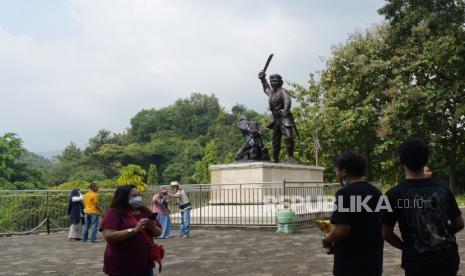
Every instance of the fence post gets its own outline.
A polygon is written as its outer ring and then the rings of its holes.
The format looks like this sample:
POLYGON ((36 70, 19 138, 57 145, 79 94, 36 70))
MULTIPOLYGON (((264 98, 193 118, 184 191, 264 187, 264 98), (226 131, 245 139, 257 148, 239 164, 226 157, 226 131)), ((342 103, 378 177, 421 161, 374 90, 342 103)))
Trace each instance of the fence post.
POLYGON ((239 223, 242 227, 243 222, 242 209, 242 184, 239 184, 240 188, 239 200, 240 204, 239 203, 240 219, 240 223, 239 223))
POLYGON ((287 179, 283 178, 283 190, 284 200, 285 200, 287 195, 286 190, 286 180, 287 179))
POLYGON ((46 195, 46 227, 47 235, 51 234, 50 233, 49 211, 49 193, 47 190, 46 195))
POLYGON ((202 186, 200 183, 200 225, 202 225, 202 204, 203 200, 202 193, 202 186))

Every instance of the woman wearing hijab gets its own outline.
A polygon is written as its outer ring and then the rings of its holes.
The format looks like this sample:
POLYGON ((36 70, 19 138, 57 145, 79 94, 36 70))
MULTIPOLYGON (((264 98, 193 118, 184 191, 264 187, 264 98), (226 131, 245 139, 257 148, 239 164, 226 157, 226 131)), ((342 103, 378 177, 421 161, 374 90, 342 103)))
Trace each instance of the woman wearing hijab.
POLYGON ((68 210, 68 214, 70 218, 70 225, 71 223, 68 239, 69 237, 69 241, 76 240, 76 241, 81 240, 82 236, 82 221, 84 216, 83 211, 84 207, 82 201, 83 201, 83 197, 79 189, 73 189, 69 197, 68 210))

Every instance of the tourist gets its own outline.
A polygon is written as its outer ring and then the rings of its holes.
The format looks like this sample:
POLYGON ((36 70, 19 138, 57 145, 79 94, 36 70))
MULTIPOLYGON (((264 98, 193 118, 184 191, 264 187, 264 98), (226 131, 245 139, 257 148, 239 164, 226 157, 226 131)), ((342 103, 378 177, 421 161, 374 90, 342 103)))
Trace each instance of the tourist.
POLYGON ((89 187, 90 191, 85 194, 84 199, 84 205, 85 221, 83 233, 83 242, 87 242, 89 229, 92 228, 91 237, 91 242, 96 242, 99 219, 102 212, 100 208, 100 199, 98 193, 98 187, 96 183, 91 183, 89 187))
POLYGON ((423 171, 424 169, 424 175, 427 177, 431 178, 433 174, 429 167, 430 166, 424 166, 423 171))
POLYGON ((171 188, 172 188, 172 192, 168 192, 169 195, 178 199, 178 204, 181 211, 181 215, 180 236, 182 238, 189 238, 190 222, 190 212, 192 208, 192 206, 184 190, 180 187, 178 182, 173 180, 170 184, 171 188))
MULTIPOLYGON (((152 212, 148 208, 143 205, 143 200, 139 193, 138 189, 133 185, 125 185, 117 188, 110 206, 103 219, 100 229, 107 243, 104 255, 104 262, 103 271, 108 275, 131 276, 150 276, 155 275, 153 271, 155 258, 152 254, 153 248, 163 251, 162 247, 160 247, 153 242, 153 237, 159 236, 162 232, 158 223, 154 220, 152 212)), ((164 253, 160 252, 162 258, 164 253)), ((161 265, 161 259, 158 260, 161 265)))
POLYGON ((157 220, 160 224, 162 229, 162 234, 157 238, 163 239, 171 237, 171 225, 169 205, 169 200, 168 191, 165 187, 161 187, 158 193, 153 196, 153 212, 157 214, 157 220))
POLYGON ((70 241, 76 240, 77 241, 81 240, 82 236, 82 227, 84 215, 83 211, 84 209, 82 201, 83 201, 83 197, 79 189, 73 189, 69 197, 68 208, 67 212, 69 216, 70 224, 71 224, 68 237, 70 241))
POLYGON ((377 276, 382 274, 383 250, 383 242, 381 234, 380 215, 376 207, 381 196, 381 192, 371 184, 363 179, 364 172, 366 167, 364 159, 358 154, 353 152, 345 152, 334 160, 337 181, 343 186, 336 194, 336 209, 333 213, 330 221, 334 226, 328 235, 322 241, 324 247, 333 251, 334 257, 333 271, 334 275, 361 276, 377 276), (352 200, 366 202, 367 208, 362 205, 354 209, 351 203, 352 200))
POLYGON ((419 275, 424 276, 435 275, 448 276, 457 274, 460 261, 455 234, 464 228, 464 222, 454 196, 447 186, 437 183, 424 174, 424 170, 429 158, 429 149, 425 142, 419 139, 408 139, 400 146, 400 161, 405 173, 405 179, 386 193, 393 212, 383 212, 382 225, 383 238, 393 246, 403 251, 401 267, 405 270, 405 275, 419 275), (394 232, 394 226, 398 222, 401 238, 394 232))

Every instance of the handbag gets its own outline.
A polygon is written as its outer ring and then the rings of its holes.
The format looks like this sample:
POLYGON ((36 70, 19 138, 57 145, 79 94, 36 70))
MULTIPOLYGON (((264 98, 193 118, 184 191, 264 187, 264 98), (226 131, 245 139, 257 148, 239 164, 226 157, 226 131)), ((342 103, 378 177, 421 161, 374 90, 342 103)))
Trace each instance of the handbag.
MULTIPOLYGON (((162 270, 162 259, 163 261, 165 251, 163 245, 159 245, 154 242, 152 237, 151 237, 143 230, 140 232, 144 238, 145 239, 149 242, 151 246, 150 251, 151 260, 154 262, 158 263, 159 267, 159 274, 162 270)), ((128 213, 128 216, 137 224, 139 221, 133 215, 128 213)))

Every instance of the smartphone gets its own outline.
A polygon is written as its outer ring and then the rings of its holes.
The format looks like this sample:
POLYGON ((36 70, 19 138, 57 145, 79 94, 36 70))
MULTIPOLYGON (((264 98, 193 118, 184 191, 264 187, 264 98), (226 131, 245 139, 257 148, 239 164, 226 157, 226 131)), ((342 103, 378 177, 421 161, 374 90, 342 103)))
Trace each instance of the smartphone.
POLYGON ((158 214, 157 213, 153 213, 147 218, 154 221, 158 220, 157 219, 158 214))

